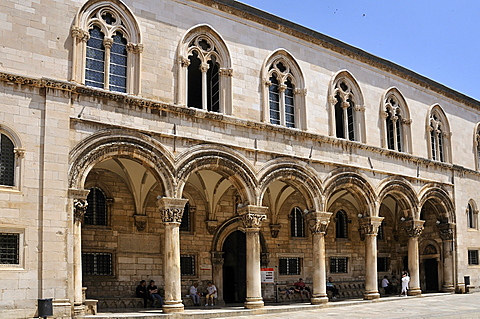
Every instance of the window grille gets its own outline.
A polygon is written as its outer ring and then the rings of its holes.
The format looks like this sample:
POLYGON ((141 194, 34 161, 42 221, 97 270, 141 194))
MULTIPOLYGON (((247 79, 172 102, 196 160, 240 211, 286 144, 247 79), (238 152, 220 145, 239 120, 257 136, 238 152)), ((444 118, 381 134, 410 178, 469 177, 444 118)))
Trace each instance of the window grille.
POLYGON ((84 223, 87 225, 94 225, 107 226, 107 210, 106 197, 102 190, 95 187, 96 188, 91 188, 89 193, 87 197, 87 204, 88 202, 87 210, 84 217, 84 223))
POLYGON ((471 265, 479 265, 478 250, 468 250, 468 264, 471 265))
POLYGON ((291 236, 294 237, 305 237, 305 224, 303 214, 300 208, 296 207, 292 210, 291 215, 291 236))
POLYGON ((282 275, 300 275, 300 258, 279 258, 279 274, 282 275))
POLYGON ((180 257, 180 261, 181 275, 188 276, 195 276, 195 256, 193 255, 181 255, 180 257))
POLYGON ((18 265, 20 262, 20 233, 0 233, 0 264, 5 265, 18 265))
POLYGON ((15 159, 14 146, 13 142, 5 135, 1 133, 0 146, 0 185, 10 186, 14 186, 15 159))
POLYGON ((389 258, 387 257, 378 257, 377 260, 377 271, 380 272, 388 272, 389 266, 389 258))
POLYGON ((83 274, 86 275, 98 276, 105 275, 113 275, 112 254, 110 253, 82 253, 82 264, 83 274))
POLYGON ((348 273, 348 257, 330 257, 330 273, 348 273))
POLYGON ((184 213, 183 211, 182 219, 179 230, 182 231, 191 231, 190 220, 190 205, 191 204, 187 203, 184 208, 184 213))

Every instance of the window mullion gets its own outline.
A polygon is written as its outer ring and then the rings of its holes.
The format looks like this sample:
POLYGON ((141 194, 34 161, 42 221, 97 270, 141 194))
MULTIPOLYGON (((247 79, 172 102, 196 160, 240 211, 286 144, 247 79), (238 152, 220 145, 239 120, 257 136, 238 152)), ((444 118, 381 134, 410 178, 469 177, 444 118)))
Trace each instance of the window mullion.
POLYGON ((105 37, 103 41, 103 44, 105 48, 105 54, 104 75, 104 89, 109 90, 110 70, 110 58, 111 48, 113 44, 113 40, 114 39, 105 37))
POLYGON ((200 70, 202 74, 202 108, 203 110, 207 110, 208 108, 208 103, 207 84, 207 72, 209 68, 209 66, 207 63, 203 63, 203 61, 200 66, 200 70))
POLYGON ((288 87, 284 84, 280 84, 278 88, 279 92, 279 99, 280 115, 279 113, 280 121, 280 125, 284 126, 286 125, 285 122, 285 91, 287 88, 288 87))

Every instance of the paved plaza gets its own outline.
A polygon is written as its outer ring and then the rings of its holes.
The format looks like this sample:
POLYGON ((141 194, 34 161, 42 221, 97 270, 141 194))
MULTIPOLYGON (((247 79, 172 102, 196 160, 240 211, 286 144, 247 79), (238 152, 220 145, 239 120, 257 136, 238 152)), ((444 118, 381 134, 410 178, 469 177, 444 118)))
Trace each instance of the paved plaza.
POLYGON ((371 319, 380 318, 458 318, 462 319, 471 318, 480 318, 480 293, 471 293, 467 294, 427 294, 415 297, 386 297, 375 301, 357 300, 351 300, 332 302, 323 307, 310 305, 306 303, 284 304, 267 304, 264 309, 248 310, 239 305, 235 307, 197 308, 186 308, 183 314, 163 314, 160 309, 156 310, 146 310, 117 313, 99 312, 98 316, 85 316, 89 318, 104 319, 111 318, 143 318, 147 319, 164 318, 271 318, 293 319, 314 318, 367 318, 371 319))

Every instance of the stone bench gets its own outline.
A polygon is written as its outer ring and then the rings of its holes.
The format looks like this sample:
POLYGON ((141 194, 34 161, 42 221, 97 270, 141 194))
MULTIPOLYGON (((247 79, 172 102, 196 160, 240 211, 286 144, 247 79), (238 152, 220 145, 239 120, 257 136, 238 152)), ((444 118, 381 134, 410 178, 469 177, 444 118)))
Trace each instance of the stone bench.
MULTIPOLYGON (((365 289, 365 284, 363 280, 361 281, 342 281, 334 282, 335 287, 339 290, 340 299, 348 299, 363 298, 365 289)), ((277 286, 278 302, 296 302, 307 301, 306 296, 297 292, 293 291, 294 284, 278 284, 277 286)), ((327 295, 329 300, 333 300, 333 294, 331 291, 327 291, 327 295)), ((311 285, 307 285, 307 286, 311 288, 311 285)))
POLYGON ((278 302, 287 302, 285 301, 293 302, 291 301, 296 302, 309 301, 305 295, 298 292, 293 289, 294 285, 292 284, 278 284, 277 286, 277 290, 278 302))
MULTIPOLYGON (((107 297, 103 298, 98 298, 97 308, 102 309, 117 309, 138 308, 144 308, 144 302, 143 298, 129 297, 107 297)), ((193 307, 193 302, 191 296, 182 296, 182 302, 186 307, 189 306, 193 307)), ((205 297, 201 295, 200 300, 200 304, 203 305, 205 304, 205 297)), ((151 301, 148 301, 148 305, 151 305, 151 301)), ((158 301, 156 301, 156 305, 158 305, 158 301)))

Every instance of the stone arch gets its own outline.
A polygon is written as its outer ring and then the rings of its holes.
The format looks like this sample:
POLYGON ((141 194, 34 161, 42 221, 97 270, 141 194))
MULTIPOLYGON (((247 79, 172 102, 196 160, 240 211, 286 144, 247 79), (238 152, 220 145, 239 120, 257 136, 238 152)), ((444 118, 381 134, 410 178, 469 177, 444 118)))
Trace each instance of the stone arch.
POLYGON ((172 197, 174 190, 174 174, 173 159, 168 151, 157 141, 153 138, 142 133, 128 131, 124 129, 107 129, 96 132, 76 145, 71 151, 69 155, 69 188, 78 189, 83 189, 87 175, 92 168, 97 164, 107 159, 114 157, 122 157, 139 161, 150 168, 157 180, 162 182, 165 190, 165 196, 172 197))
POLYGON ((432 239, 424 239, 419 242, 419 251, 420 255, 439 255, 442 250, 441 247, 438 242, 432 239), (433 247, 433 250, 430 249, 433 247))
POLYGON ((254 204, 257 202, 256 197, 257 181, 254 173, 255 169, 243 155, 225 147, 209 144, 203 144, 191 148, 179 156, 177 163, 176 175, 178 180, 178 184, 175 191, 176 196, 181 196, 184 187, 190 175, 195 172, 202 169, 209 170, 213 170, 220 174, 225 176, 236 188, 242 198, 243 204, 254 204))
POLYGON ((451 154, 451 138, 452 134, 450 129, 450 125, 447 117, 442 107, 438 104, 433 104, 429 109, 427 113, 426 124, 428 155, 429 159, 451 163, 452 159, 451 154), (435 140, 435 146, 433 143, 435 140), (440 138, 442 142, 439 141, 440 138))
POLYGON ((375 193, 373 188, 366 178, 357 172, 346 169, 339 169, 330 173, 325 180, 324 184, 324 193, 326 208, 327 210, 332 197, 338 190, 343 189, 343 190, 348 189, 353 191, 351 195, 355 198, 358 203, 364 207, 366 216, 374 216, 378 213, 375 209, 375 193))
POLYGON ((419 204, 418 198, 415 191, 412 186, 408 181, 403 178, 399 177, 390 177, 383 181, 378 188, 377 202, 381 204, 387 195, 393 196, 397 201, 401 203, 404 209, 410 209, 411 218, 419 219, 419 214, 418 210, 419 204))
POLYGON ((440 186, 432 183, 424 186, 419 194, 419 208, 421 209, 427 201, 431 200, 433 203, 436 210, 437 216, 441 222, 455 223, 455 206, 447 190, 440 186))
POLYGON ((312 169, 307 163, 286 158, 278 158, 267 163, 259 172, 259 195, 258 204, 261 205, 265 192, 271 183, 278 180, 284 180, 302 194, 306 200, 307 208, 308 210, 324 211, 325 207, 321 197, 323 190, 319 179, 315 170, 312 169))

